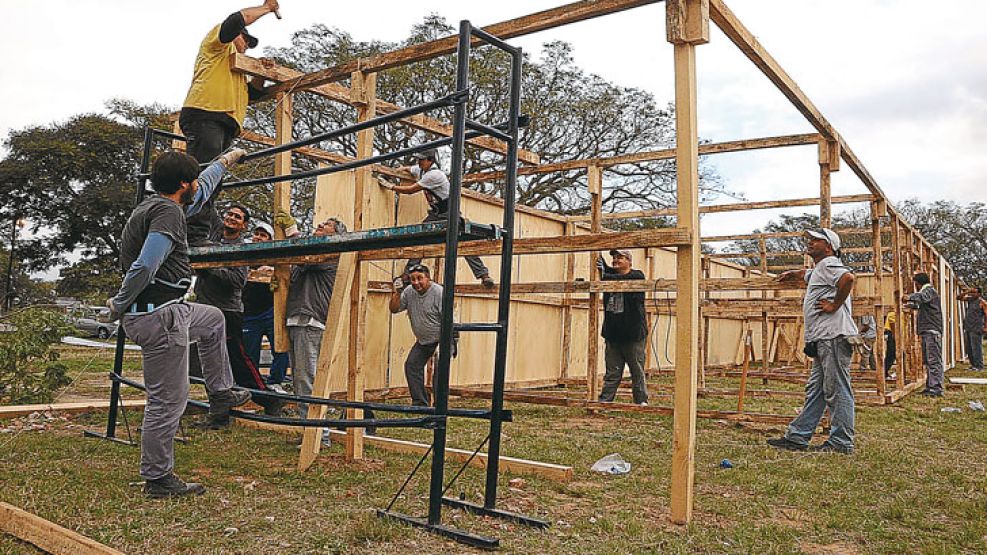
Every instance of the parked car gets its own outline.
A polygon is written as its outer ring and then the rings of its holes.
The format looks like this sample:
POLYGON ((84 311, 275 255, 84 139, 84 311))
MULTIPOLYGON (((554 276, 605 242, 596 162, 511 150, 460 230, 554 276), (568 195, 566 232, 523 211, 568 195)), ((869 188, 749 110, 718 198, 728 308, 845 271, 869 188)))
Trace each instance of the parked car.
POLYGON ((107 339, 116 335, 119 328, 119 321, 109 322, 100 321, 101 319, 105 320, 105 316, 108 312, 108 309, 104 307, 79 307, 70 311, 68 317, 71 324, 78 330, 81 335, 89 337, 96 337, 100 339, 107 339))

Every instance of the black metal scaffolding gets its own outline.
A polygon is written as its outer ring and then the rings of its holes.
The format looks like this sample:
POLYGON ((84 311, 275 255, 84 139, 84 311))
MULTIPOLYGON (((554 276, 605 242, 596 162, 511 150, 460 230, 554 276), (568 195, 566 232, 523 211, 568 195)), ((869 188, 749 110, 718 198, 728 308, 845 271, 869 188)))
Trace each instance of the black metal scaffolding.
MULTIPOLYGON (((234 417, 298 426, 383 427, 419 427, 433 430, 427 517, 418 518, 390 510, 392 506, 376 511, 379 516, 395 519, 479 548, 496 549, 500 541, 441 524, 443 505, 536 527, 548 527, 547 522, 496 508, 502 424, 513 417, 503 406, 505 384, 510 306, 519 126, 523 122, 520 112, 522 51, 462 20, 460 24, 457 55, 456 90, 440 99, 329 132, 251 153, 248 157, 253 159, 392 122, 402 117, 452 105, 454 109, 452 137, 439 139, 414 147, 320 169, 228 183, 223 187, 236 187, 299 179, 373 164, 444 145, 452 145, 452 159, 447 221, 343 234, 312 240, 289 240, 257 245, 209 247, 190 250, 190 258, 195 262, 240 261, 293 254, 319 254, 445 243, 442 312, 438 362, 433 375, 434 407, 427 408, 285 395, 255 391, 251 393, 301 402, 402 413, 411 417, 402 419, 318 420, 276 418, 233 410, 234 417), (500 227, 461 221, 461 202, 465 140, 484 134, 507 142, 503 221, 500 227), (454 301, 459 241, 499 239, 502 243, 497 319, 496 323, 454 323, 454 301), (462 332, 496 332, 492 402, 489 410, 449 409, 449 381, 454 335, 462 332), (489 419, 488 452, 483 505, 443 496, 465 468, 465 464, 447 485, 444 481, 448 417, 489 419), (511 60, 508 122, 492 126, 468 119, 471 36, 508 53, 511 60)), ((122 377, 124 333, 119 334, 113 372, 109 415, 105 435, 86 431, 87 435, 134 445, 116 437, 116 422, 121 409, 120 384, 139 387, 139 383, 122 377)), ((159 130, 145 129, 144 154, 138 174, 136 202, 143 200, 154 136, 184 141, 182 136, 159 130)), ((205 406, 194 400, 189 404, 205 406)))

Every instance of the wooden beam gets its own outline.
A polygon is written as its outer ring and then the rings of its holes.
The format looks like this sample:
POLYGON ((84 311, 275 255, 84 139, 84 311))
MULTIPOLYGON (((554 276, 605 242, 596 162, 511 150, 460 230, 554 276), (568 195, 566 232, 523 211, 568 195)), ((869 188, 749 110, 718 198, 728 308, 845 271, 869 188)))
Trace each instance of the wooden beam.
MULTIPOLYGON (((804 235, 804 231, 790 231, 788 232, 774 232, 754 233, 731 235, 707 236, 703 237, 702 241, 706 243, 750 240, 756 240, 760 238, 781 238, 800 237, 804 235)), ((871 229, 855 228, 839 228, 833 230, 842 235, 862 235, 871 233, 871 229)), ((891 233, 892 229, 889 225, 881 228, 882 233, 891 233)))
MULTIPOLYGON (((16 418, 26 416, 38 412, 61 412, 70 414, 87 412, 95 410, 105 410, 109 408, 109 400, 74 402, 50 404, 36 404, 20 405, 0 406, 0 419, 16 418)), ((143 408, 146 404, 146 400, 142 399, 120 400, 121 405, 126 408, 143 408)))
MULTIPOLYGON (((512 457, 500 456, 499 472, 508 474, 537 476, 557 481, 571 481, 574 475, 572 467, 512 457)), ((423 455, 431 445, 379 436, 368 436, 364 438, 365 445, 388 451, 417 455, 423 455)), ((236 423, 245 427, 290 434, 298 434, 300 428, 296 427, 237 419, 236 423)), ((473 455, 472 451, 446 447, 446 459, 464 464, 473 455)), ((487 466, 487 454, 481 452, 470 462, 470 466, 483 469, 487 466)), ((345 432, 329 429, 330 436, 339 439, 345 438, 345 432)))
MULTIPOLYGON (((264 64, 258 59, 241 54, 234 54, 232 60, 232 69, 252 76, 259 76, 272 81, 283 82, 303 76, 301 72, 274 64, 264 64)), ((451 136, 453 127, 433 118, 420 114, 399 120, 404 124, 416 129, 443 136, 451 136)), ((305 90, 334 101, 352 106, 359 107, 359 103, 353 100, 351 89, 336 83, 329 83, 305 90)), ((466 141, 471 145, 501 154, 507 154, 507 144, 491 137, 479 137, 466 141)), ((404 109, 399 105, 377 100, 377 111, 379 115, 385 115, 404 109)), ((541 158, 534 152, 518 149, 518 159, 529 164, 538 164, 541 158)))
MULTIPOLYGON (((286 310, 290 278, 290 266, 282 262, 274 263, 274 351, 279 352, 289 352, 289 340, 286 322, 286 310)), ((275 141, 278 146, 292 141, 292 129, 293 97, 289 94, 279 94, 275 114, 275 141)), ((283 213, 291 215, 291 180, 274 183, 273 200, 273 214, 283 213)), ((274 175, 287 175, 292 173, 292 153, 288 151, 274 155, 274 175)), ((275 241, 285 239, 285 228, 277 224, 276 217, 273 225, 275 241)))
POLYGON ((674 0, 666 3, 666 21, 683 21, 682 32, 668 28, 668 40, 673 44, 674 56, 676 141, 677 223, 691 233, 691 242, 676 249, 676 274, 679 287, 675 299, 676 315, 674 401, 672 432, 671 493, 670 505, 672 522, 685 525, 691 521, 693 512, 697 405, 698 356, 695 347, 699 338, 700 269, 701 251, 700 239, 696 54, 696 45, 708 41, 708 2, 704 0, 674 0))
MULTIPOLYGON (((591 165, 597 165, 606 168, 624 164, 635 164, 675 158, 675 149, 671 148, 607 157, 575 160, 518 168, 518 175, 528 175, 580 170, 584 170, 591 165)), ((699 145, 699 154, 704 155, 783 147, 814 144, 818 142, 820 135, 812 133, 763 138, 749 139, 699 145)), ((502 180, 505 176, 504 172, 483 172, 464 176, 464 183, 502 180)))
MULTIPOLYGON (((340 81, 349 77, 353 71, 380 71, 449 54, 456 51, 458 36, 451 36, 413 45, 390 52, 349 61, 335 67, 313 72, 269 88, 268 92, 287 90, 304 90, 323 84, 340 81)), ((483 27, 483 30, 504 40, 574 23, 649 4, 656 3, 660 0, 585 0, 483 27)), ((480 44, 478 39, 473 39, 474 43, 480 44)))
MULTIPOLYGON (((824 200, 818 198, 801 198, 795 199, 734 203, 715 205, 705 205, 699 207, 699 213, 715 213, 808 206, 820 205, 824 200)), ((675 207, 658 209, 606 214, 602 216, 604 220, 615 220, 637 218, 667 216, 675 216, 678 211, 675 207)), ((874 196, 870 194, 853 195, 835 196, 830 199, 833 204, 870 202, 874 200, 874 196)), ((574 216, 569 219, 576 221, 586 221, 589 216, 574 216)))
MULTIPOLYGON (((588 384, 586 398, 592 401, 598 398, 599 337, 600 326, 599 319, 601 300, 601 293, 591 291, 589 299, 587 335, 587 348, 588 346, 586 377, 588 384)), ((599 166, 589 166, 588 171, 588 188, 591 198, 591 233, 602 233, 602 225, 600 217, 602 210, 602 177, 603 169, 599 166)), ((590 273, 590 283, 600 283, 600 278, 596 263, 597 259, 600 255, 600 251, 591 251, 589 255, 588 266, 590 273)))
POLYGON ((23 541, 30 543, 45 552, 55 555, 124 555, 121 551, 111 548, 73 531, 51 522, 36 515, 4 502, 0 502, 0 531, 11 535, 23 541))
MULTIPOLYGON (((357 253, 345 253, 340 257, 334 284, 334 293, 330 299, 326 321, 336 325, 327 325, 321 343, 312 392, 312 397, 328 397, 330 392, 330 382, 333 366, 333 355, 338 344, 349 336, 349 328, 339 325, 344 309, 349 311, 350 286, 352 282, 357 262, 357 253)), ((320 451, 322 430, 318 428, 295 428, 304 431, 298 466, 299 471, 308 470, 320 451)), ((325 419, 327 405, 309 405, 308 419, 325 419)))

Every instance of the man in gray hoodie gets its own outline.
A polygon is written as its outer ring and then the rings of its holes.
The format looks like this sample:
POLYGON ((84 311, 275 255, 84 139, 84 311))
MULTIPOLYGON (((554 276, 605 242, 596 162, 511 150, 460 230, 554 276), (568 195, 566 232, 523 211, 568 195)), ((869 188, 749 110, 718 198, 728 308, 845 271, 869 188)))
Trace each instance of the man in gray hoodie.
POLYGON ((927 370, 926 385, 921 395, 936 397, 943 397, 944 370, 942 356, 942 338, 943 322, 940 295, 932 285, 929 275, 923 272, 914 274, 913 280, 917 293, 902 296, 906 307, 917 311, 916 321, 916 330, 921 339, 923 361, 927 370))
MULTIPOLYGON (((323 335, 327 325, 336 325, 336 322, 327 322, 328 308, 333 291, 338 261, 332 260, 324 263, 298 265, 292 266, 286 311, 287 323, 291 346, 290 351, 293 391, 294 395, 307 396, 311 395, 323 335)), ((346 232, 345 224, 334 217, 317 224, 313 236, 322 236, 346 232)), ((303 419, 308 415, 308 403, 298 403, 298 413, 303 419)))

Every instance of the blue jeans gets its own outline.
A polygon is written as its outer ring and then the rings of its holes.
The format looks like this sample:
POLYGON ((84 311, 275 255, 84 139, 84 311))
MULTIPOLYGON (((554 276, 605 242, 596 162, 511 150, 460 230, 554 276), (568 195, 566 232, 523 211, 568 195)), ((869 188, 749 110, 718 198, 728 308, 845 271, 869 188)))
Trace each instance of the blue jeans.
POLYGON ((262 340, 266 336, 272 347, 272 361, 268 383, 273 384, 279 384, 285 381, 289 360, 288 353, 277 353, 273 351, 274 337, 273 308, 261 314, 243 318, 243 341, 245 350, 255 365, 260 366, 260 356, 262 340))
POLYGON ((852 449, 854 440, 855 401, 850 381, 850 365, 854 348, 843 335, 836 338, 817 341, 817 353, 806 388, 806 398, 801 412, 797 418, 790 423, 785 437, 791 441, 804 445, 808 444, 823 415, 825 409, 829 409, 831 423, 830 436, 827 442, 839 447, 852 449))

